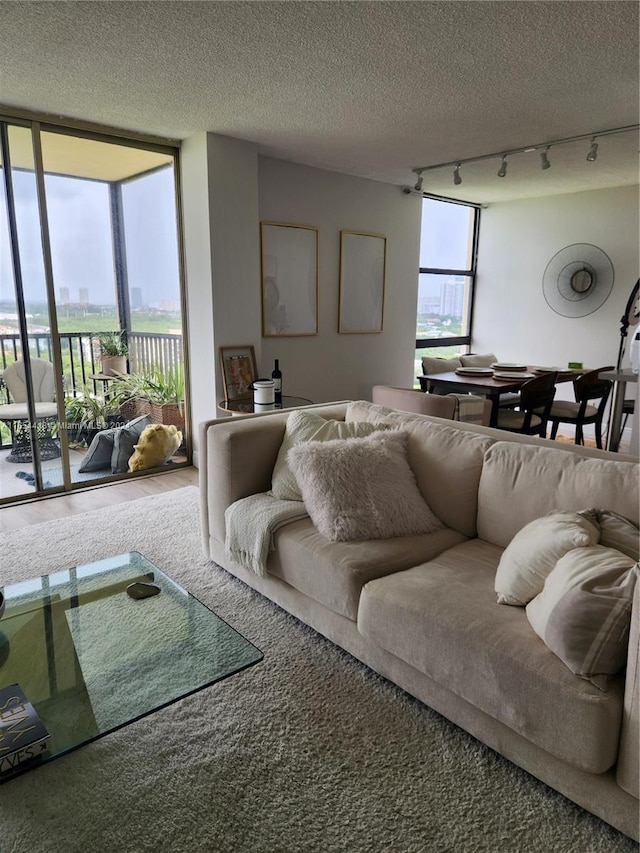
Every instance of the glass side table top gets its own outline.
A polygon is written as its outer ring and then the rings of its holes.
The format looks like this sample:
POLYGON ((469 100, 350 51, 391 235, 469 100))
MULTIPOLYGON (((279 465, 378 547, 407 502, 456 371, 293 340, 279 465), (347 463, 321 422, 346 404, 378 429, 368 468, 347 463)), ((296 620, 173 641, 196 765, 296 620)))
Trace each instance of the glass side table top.
POLYGON ((253 397, 243 398, 231 400, 224 400, 217 405, 221 410, 233 413, 250 414, 268 411, 277 411, 281 409, 287 409, 305 406, 312 404, 311 400, 305 398, 283 395, 282 398, 282 405, 278 407, 273 404, 254 405, 253 397))
POLYGON ((18 683, 51 734, 51 748, 44 761, 49 761, 262 660, 263 654, 230 626, 139 553, 132 552, 5 587, 6 610, 0 621, 0 687, 18 683), (126 586, 135 581, 154 582, 162 591, 154 596, 134 601, 126 592, 126 586))

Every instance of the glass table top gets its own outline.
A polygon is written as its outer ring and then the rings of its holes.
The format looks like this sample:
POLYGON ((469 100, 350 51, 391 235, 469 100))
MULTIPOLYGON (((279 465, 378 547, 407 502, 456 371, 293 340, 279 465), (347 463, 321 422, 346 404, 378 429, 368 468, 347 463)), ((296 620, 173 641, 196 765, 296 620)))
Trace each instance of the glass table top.
POLYGON ((282 404, 277 407, 275 403, 271 404, 254 404, 253 397, 230 400, 224 400, 218 405, 221 410, 235 413, 250 414, 269 411, 277 411, 283 409, 288 409, 310 405, 312 401, 306 398, 282 395, 282 404))
POLYGON ((0 688, 18 683, 51 735, 51 745, 43 763, 72 750, 261 661, 264 655, 230 626, 139 553, 132 552, 5 587, 6 610, 0 621, 0 688), (127 595, 126 586, 136 581, 151 582, 161 588, 159 595, 136 600, 127 595))

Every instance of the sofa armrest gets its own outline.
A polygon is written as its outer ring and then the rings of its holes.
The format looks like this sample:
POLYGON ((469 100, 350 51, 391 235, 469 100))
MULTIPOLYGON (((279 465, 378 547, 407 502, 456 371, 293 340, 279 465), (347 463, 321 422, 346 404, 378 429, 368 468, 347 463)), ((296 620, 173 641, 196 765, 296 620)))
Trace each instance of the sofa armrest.
MULTIPOLYGON (((210 555, 209 539, 213 537, 222 543, 225 539, 225 527, 224 516, 226 508, 237 500, 270 489, 272 472, 284 435, 289 411, 212 420, 199 424, 199 473, 201 524, 205 554, 210 555)), ((309 411, 330 419, 344 420, 347 407, 347 402, 343 403, 303 407, 309 411)))
POLYGON ((635 588, 629 640, 620 746, 617 765, 616 779, 621 788, 637 798, 640 796, 640 785, 639 781, 640 769, 640 579, 635 588))

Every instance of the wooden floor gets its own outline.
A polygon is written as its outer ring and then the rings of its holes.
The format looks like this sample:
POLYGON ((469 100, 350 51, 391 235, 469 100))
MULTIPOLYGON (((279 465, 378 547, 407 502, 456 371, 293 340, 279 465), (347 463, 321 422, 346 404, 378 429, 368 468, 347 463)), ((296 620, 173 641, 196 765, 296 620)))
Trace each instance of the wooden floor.
POLYGON ((99 486, 79 491, 69 495, 55 496, 0 508, 0 534, 17 528, 70 516, 157 494, 191 485, 198 485, 198 470, 193 467, 186 467, 173 472, 144 477, 137 477, 130 481, 99 486))

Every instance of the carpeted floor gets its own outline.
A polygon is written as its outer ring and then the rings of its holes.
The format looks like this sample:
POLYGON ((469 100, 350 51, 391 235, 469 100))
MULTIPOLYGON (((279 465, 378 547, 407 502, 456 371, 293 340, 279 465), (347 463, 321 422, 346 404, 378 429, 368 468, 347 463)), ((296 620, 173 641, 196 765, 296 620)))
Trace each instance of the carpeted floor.
POLYGON ((0 535, 0 584, 131 550, 139 550, 228 621, 264 652, 264 662, 0 787, 0 853, 145 853, 304 853, 612 853, 631 853, 637 845, 489 750, 202 557, 198 525, 197 490, 191 487, 110 508, 0 535))

